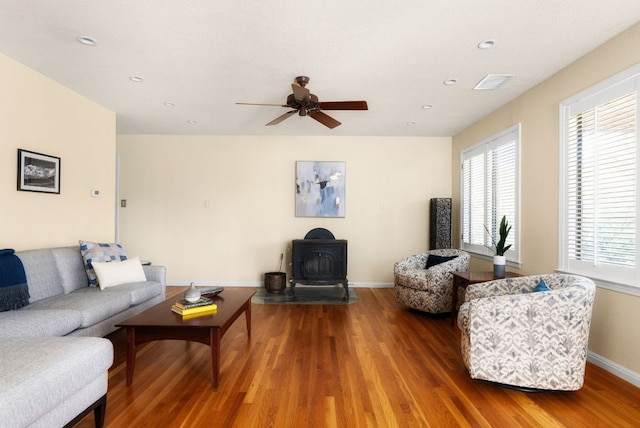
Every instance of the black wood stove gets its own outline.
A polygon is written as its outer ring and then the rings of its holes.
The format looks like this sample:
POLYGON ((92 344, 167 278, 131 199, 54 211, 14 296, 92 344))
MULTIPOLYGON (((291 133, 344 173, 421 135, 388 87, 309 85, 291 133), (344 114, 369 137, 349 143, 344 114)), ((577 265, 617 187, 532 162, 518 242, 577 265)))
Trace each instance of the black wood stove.
POLYGON ((345 300, 349 298, 347 274, 347 241, 338 239, 327 229, 317 228, 308 232, 303 239, 292 240, 292 277, 290 281, 291 286, 290 291, 291 295, 295 295, 295 287, 296 283, 307 285, 328 285, 343 284, 345 295, 345 300))

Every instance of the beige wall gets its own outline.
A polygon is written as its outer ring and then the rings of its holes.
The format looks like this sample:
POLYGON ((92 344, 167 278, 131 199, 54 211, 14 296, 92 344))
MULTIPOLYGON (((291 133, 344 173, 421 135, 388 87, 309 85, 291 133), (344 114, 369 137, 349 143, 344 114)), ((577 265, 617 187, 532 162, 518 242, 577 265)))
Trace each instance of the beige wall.
MULTIPOLYGON (((461 150, 518 122, 522 123, 521 175, 522 179, 521 218, 521 253, 522 265, 520 273, 527 274, 552 271, 558 267, 558 261, 559 111, 558 102, 640 62, 640 23, 576 62, 502 108, 453 137, 452 176, 454 203, 454 236, 459 236, 459 188, 458 165, 461 150)), ((640 310, 640 298, 629 295, 598 288, 593 316, 589 347, 591 351, 635 372, 640 374, 640 310)), ((489 268, 489 262, 472 259, 471 268, 489 268)))
POLYGON ((144 136, 120 135, 117 140, 120 159, 120 197, 127 200, 127 208, 120 208, 120 239, 130 253, 167 266, 169 284, 260 283, 264 272, 277 270, 280 254, 285 253, 288 261, 291 239, 301 239, 313 227, 323 227, 332 231, 337 238, 348 240, 348 276, 351 283, 379 284, 392 282, 393 263, 403 257, 426 250, 428 246, 428 204, 431 197, 449 197, 451 190, 451 138, 315 137, 199 136, 144 136), (295 191, 295 164, 297 160, 346 161, 346 218, 297 218, 294 213, 295 191))
POLYGON ((0 202, 0 247, 18 250, 77 244, 78 239, 99 240, 113 240, 115 223, 114 193, 115 189, 115 114, 5 56, 0 55, 0 145, 0 202), (61 157, 61 194, 51 194, 17 191, 17 148, 61 157), (102 192, 101 198, 92 198, 89 191, 94 188, 102 192))

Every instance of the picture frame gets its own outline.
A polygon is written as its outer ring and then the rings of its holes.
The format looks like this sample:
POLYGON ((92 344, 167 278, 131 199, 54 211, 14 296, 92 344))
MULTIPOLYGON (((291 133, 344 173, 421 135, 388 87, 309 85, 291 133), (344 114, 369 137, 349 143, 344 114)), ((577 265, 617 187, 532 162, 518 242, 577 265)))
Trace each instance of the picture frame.
POLYGON ((18 149, 17 184, 17 191, 24 191, 60 194, 61 159, 58 157, 30 151, 22 149, 18 149))
POLYGON ((346 214, 346 162, 342 161, 296 161, 296 190, 295 213, 296 217, 323 217, 344 218, 346 214))

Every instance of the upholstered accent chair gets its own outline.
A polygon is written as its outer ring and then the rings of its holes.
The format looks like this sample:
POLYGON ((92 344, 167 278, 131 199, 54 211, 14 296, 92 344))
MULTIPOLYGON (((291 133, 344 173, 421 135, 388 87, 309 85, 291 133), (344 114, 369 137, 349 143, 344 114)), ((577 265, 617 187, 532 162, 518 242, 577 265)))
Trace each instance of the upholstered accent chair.
POLYGON ((465 303, 460 307, 457 320, 461 333, 462 358, 472 378, 485 380, 529 390, 552 390, 575 391, 583 386, 592 309, 595 293, 595 284, 589 278, 563 274, 547 274, 504 279, 467 286, 465 303), (550 291, 533 291, 542 279, 550 291))
POLYGON ((394 268, 394 278, 395 298, 397 302, 411 308, 431 313, 440 313, 451 312, 453 280, 451 271, 464 271, 468 270, 470 255, 465 251, 454 249, 441 249, 437 250, 431 250, 425 253, 413 255, 395 263, 394 268), (431 255, 430 265, 433 261, 441 263, 426 268, 431 255), (449 257, 454 257, 449 260, 441 261, 449 257))

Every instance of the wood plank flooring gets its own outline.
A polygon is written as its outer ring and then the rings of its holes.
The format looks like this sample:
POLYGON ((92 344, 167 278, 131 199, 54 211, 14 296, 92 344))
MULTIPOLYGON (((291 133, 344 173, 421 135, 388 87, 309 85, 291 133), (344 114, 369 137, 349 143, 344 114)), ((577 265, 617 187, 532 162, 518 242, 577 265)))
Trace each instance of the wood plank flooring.
MULTIPOLYGON (((142 345, 138 351, 133 385, 126 388, 126 340, 122 330, 109 335, 116 349, 115 362, 110 371, 106 427, 409 427, 640 427, 640 389, 591 364, 587 366, 585 386, 577 392, 548 392, 526 393, 485 382, 470 379, 461 358, 459 329, 450 325, 448 316, 433 316, 404 308, 394 302, 392 289, 357 289, 359 303, 342 306, 294 306, 252 305, 252 338, 247 338, 244 316, 240 317, 222 339, 220 386, 213 389, 209 349, 203 344, 177 341, 160 341, 142 345)), ((167 295, 172 299, 181 294, 186 288, 169 286, 167 295)), ((77 425, 82 428, 94 426, 92 414, 77 425)))

